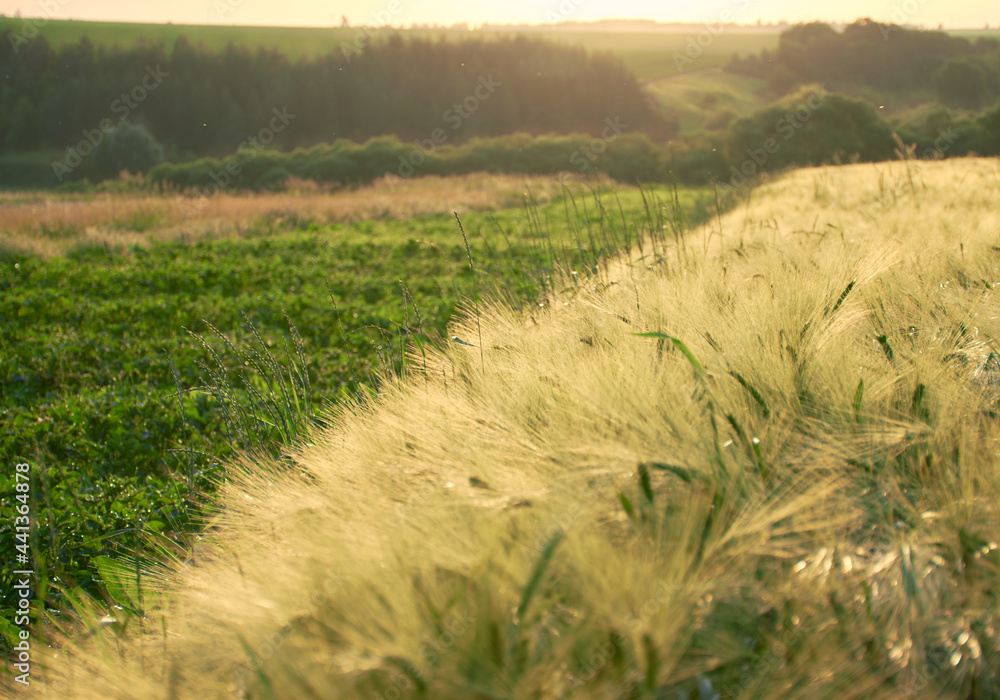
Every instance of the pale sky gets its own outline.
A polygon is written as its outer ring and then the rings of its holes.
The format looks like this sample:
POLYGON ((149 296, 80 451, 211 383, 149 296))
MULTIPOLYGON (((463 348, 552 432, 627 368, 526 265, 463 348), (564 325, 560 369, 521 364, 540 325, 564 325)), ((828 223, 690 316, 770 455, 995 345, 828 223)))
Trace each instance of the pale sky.
POLYGON ((536 24, 564 20, 585 21, 612 18, 634 18, 701 23, 718 22, 726 9, 737 23, 822 20, 829 21, 852 21, 861 17, 902 24, 944 25, 951 28, 977 28, 1000 25, 1000 3, 996 0, 843 0, 818 3, 801 0, 342 0, 173 0, 166 2, 144 2, 133 0, 0 0, 0 12, 11 17, 19 9, 23 17, 46 17, 103 20, 213 24, 323 26, 338 24, 343 14, 355 25, 408 25, 412 23, 523 23, 536 24))

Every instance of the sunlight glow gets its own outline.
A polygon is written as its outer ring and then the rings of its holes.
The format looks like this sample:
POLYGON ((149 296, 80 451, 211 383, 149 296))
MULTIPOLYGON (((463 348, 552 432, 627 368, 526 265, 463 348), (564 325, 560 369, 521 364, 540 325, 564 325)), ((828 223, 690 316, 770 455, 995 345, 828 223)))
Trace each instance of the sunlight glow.
POLYGON ((544 24, 568 21, 589 21, 612 18, 653 20, 663 22, 718 23, 724 16, 739 24, 815 21, 849 22, 862 16, 881 21, 934 27, 975 28, 1000 25, 1000 5, 990 0, 954 0, 948 3, 932 3, 927 0, 845 0, 823 3, 803 3, 797 0, 711 0, 702 3, 689 0, 421 0, 288 0, 278 3, 255 0, 172 0, 168 3, 137 3, 132 0, 0 0, 0 13, 11 16, 20 11, 21 16, 165 23, 260 25, 338 26, 346 19, 352 25, 404 25, 423 24, 447 26, 466 23, 474 27, 484 24, 544 24))

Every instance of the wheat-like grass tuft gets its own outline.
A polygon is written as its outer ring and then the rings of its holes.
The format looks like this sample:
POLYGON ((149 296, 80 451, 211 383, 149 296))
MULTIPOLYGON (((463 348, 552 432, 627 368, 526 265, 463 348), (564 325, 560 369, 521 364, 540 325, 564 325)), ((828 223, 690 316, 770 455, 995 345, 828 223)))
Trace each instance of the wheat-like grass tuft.
POLYGON ((834 698, 997 697, 1000 692, 1000 421, 1000 190, 991 161, 955 160, 942 163, 858 165, 795 173, 759 188, 746 206, 707 225, 703 249, 661 239, 657 263, 635 250, 606 266, 598 290, 579 284, 528 314, 494 304, 454 327, 459 338, 482 332, 478 349, 452 344, 426 352, 426 371, 352 405, 293 452, 293 464, 245 461, 223 493, 220 518, 198 547, 197 566, 178 565, 166 584, 143 586, 145 625, 68 637, 46 659, 45 683, 52 697, 97 698, 245 697, 262 698, 653 698, 657 697, 834 698), (822 199, 813 186, 817 172, 825 178, 822 199))

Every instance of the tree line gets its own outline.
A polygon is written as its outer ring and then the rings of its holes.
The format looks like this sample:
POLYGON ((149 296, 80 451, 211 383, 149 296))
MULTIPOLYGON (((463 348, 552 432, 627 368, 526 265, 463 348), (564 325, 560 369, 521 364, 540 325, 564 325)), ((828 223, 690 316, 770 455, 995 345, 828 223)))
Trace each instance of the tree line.
POLYGON ((1000 42, 956 39, 939 32, 922 32, 860 20, 840 33, 821 23, 795 27, 783 33, 777 53, 733 60, 727 68, 769 78, 772 89, 783 94, 756 113, 677 139, 677 123, 654 108, 622 64, 608 56, 532 39, 475 40, 453 43, 403 39, 397 35, 353 51, 334 50, 323 57, 290 63, 278 53, 235 48, 215 54, 179 40, 168 56, 161 45, 141 46, 128 52, 96 49, 85 42, 53 53, 42 41, 26 45, 5 59, 16 64, 0 88, 0 136, 10 148, 51 146, 57 138, 81 139, 57 161, 31 164, 10 158, 0 159, 0 186, 73 187, 114 177, 122 170, 147 173, 151 186, 200 196, 224 189, 281 189, 291 177, 337 186, 358 186, 382 177, 461 174, 479 170, 515 173, 603 172, 623 182, 676 181, 693 185, 713 182, 737 186, 760 173, 801 166, 888 159, 907 148, 919 159, 1000 154, 1000 101, 992 77, 1000 68, 1000 42), (963 61, 983 74, 977 99, 936 101, 928 90, 958 90, 950 72, 963 61), (897 94, 922 106, 890 117, 858 94, 880 100, 897 94), (125 73, 142 90, 115 95, 125 73), (46 118, 25 119, 43 104, 46 118), (114 64, 118 73, 96 70, 114 64), (31 139, 17 129, 34 129, 31 139))
POLYGON ((445 136, 447 143, 458 144, 471 138, 516 133, 600 133, 607 118, 619 118, 633 129, 665 139, 678 129, 655 108, 619 60, 610 55, 526 37, 454 41, 410 39, 393 34, 367 41, 361 50, 346 50, 332 42, 328 54, 292 62, 276 50, 252 50, 232 45, 217 53, 179 38, 171 47, 147 43, 128 49, 98 47, 87 40, 53 49, 43 37, 24 43, 0 42, 0 153, 50 149, 88 149, 88 145, 121 123, 141 124, 161 146, 168 160, 227 155, 256 137, 269 125, 275 108, 294 116, 294 121, 267 146, 287 150, 344 138, 359 141, 392 133, 407 141, 445 136))
POLYGON ((795 26, 781 33, 777 50, 744 57, 736 56, 726 65, 729 71, 766 80, 773 93, 784 94, 804 84, 819 83, 829 89, 901 97, 919 101, 936 100, 951 108, 979 110, 1000 100, 1000 40, 984 37, 971 41, 939 31, 924 31, 863 19, 846 26, 841 33, 824 23, 812 23, 795 26))
POLYGON ((396 179, 429 175, 452 175, 482 172, 545 174, 600 172, 626 183, 673 182, 690 185, 716 184, 722 187, 741 187, 758 175, 801 166, 888 160, 912 151, 907 157, 934 159, 977 153, 981 155, 1000 155, 1000 105, 962 120, 948 122, 948 110, 930 113, 928 122, 898 131, 868 102, 810 86, 792 94, 747 117, 735 121, 725 133, 713 135, 706 140, 658 141, 641 132, 626 133, 620 124, 608 122, 601 137, 579 134, 537 136, 525 133, 470 140, 462 144, 429 148, 391 136, 375 138, 361 144, 343 140, 285 153, 244 149, 223 158, 206 158, 184 163, 162 163, 148 172, 148 186, 193 197, 192 207, 221 191, 282 189, 294 178, 341 186, 361 186, 380 178, 396 179))

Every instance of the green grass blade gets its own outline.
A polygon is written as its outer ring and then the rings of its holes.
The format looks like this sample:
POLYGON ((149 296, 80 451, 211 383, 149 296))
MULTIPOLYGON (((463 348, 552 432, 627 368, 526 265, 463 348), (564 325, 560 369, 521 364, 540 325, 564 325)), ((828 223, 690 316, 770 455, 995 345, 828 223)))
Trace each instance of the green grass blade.
POLYGON ((704 478, 702 475, 680 466, 657 462, 649 462, 642 465, 647 467, 670 473, 678 477, 687 484, 692 484, 695 478, 704 478))
POLYGON ((731 374, 750 395, 761 409, 765 418, 769 418, 771 414, 768 404, 760 392, 752 385, 738 372, 732 371, 731 374))
POLYGON ((639 337, 655 338, 669 341, 684 354, 687 359, 694 368, 701 379, 706 379, 707 372, 690 349, 681 340, 667 334, 660 332, 635 333, 639 337))
POLYGON ((853 289, 856 283, 855 281, 851 281, 844 290, 841 294, 838 300, 830 312, 831 314, 836 312, 844 302, 846 298, 853 289))
POLYGON ((648 467, 645 463, 640 463, 638 466, 638 472, 640 487, 644 496, 650 504, 654 504, 654 493, 651 486, 651 482, 648 467))
POLYGON ((562 540, 563 533, 560 529, 546 544, 535 566, 530 579, 524 589, 521 600, 516 613, 517 622, 522 622, 529 605, 554 555, 555 550, 562 540))
POLYGON ((620 502, 627 515, 630 519, 634 518, 635 514, 634 506, 632 504, 630 500, 624 492, 620 492, 618 495, 619 502, 620 502))
POLYGON ((863 379, 860 379, 855 392, 853 403, 853 410, 855 422, 859 422, 859 417, 863 400, 865 387, 863 379))

